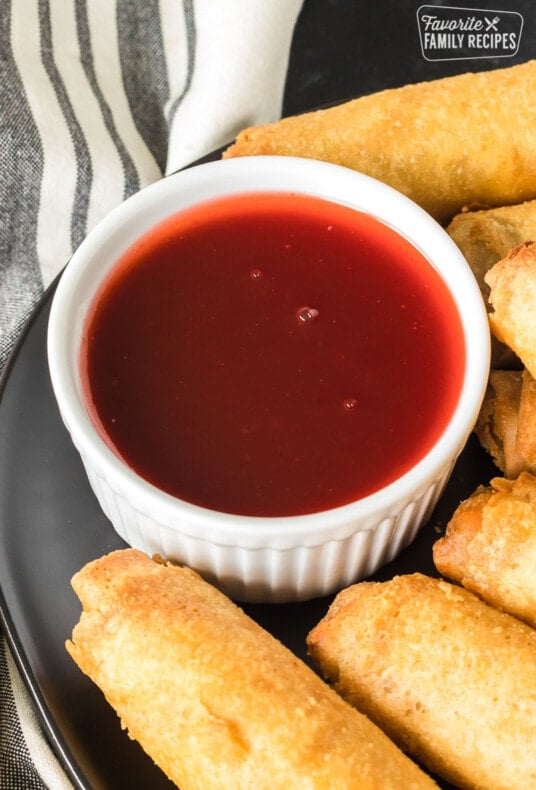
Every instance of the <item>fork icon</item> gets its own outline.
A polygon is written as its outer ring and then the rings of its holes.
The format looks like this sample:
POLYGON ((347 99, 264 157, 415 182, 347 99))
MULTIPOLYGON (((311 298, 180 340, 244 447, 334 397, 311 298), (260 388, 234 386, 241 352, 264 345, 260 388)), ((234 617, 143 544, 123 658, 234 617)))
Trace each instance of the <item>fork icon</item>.
POLYGON ((488 19, 485 15, 484 19, 487 25, 486 30, 486 32, 492 29, 497 32, 497 25, 500 21, 500 17, 499 16, 495 16, 492 20, 488 19))

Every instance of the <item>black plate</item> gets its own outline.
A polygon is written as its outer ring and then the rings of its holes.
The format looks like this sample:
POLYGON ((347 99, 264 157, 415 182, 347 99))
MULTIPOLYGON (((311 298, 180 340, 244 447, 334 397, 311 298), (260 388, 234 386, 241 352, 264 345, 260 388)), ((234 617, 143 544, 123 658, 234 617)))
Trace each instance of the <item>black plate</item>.
MULTIPOLYGON (((70 586, 70 576, 88 561, 124 545, 101 512, 91 492, 80 461, 61 422, 51 390, 46 359, 46 329, 53 287, 45 296, 21 340, 2 379, 0 408, 0 611, 9 642, 51 742, 76 788, 148 788, 162 790, 172 785, 120 728, 118 720, 96 687, 75 667, 63 646, 79 616, 80 606, 70 586)), ((508 64, 491 60, 477 63, 427 63, 421 55, 415 19, 418 2, 357 3, 353 0, 306 0, 294 38, 284 110, 287 114, 403 82, 430 79, 441 74, 508 64)), ((431 548, 457 504, 496 471, 473 437, 459 460, 445 494, 430 521, 408 549, 375 577, 379 579, 417 570, 434 575, 431 548)), ((304 604, 247 606, 247 611, 306 661, 305 636, 326 610, 330 599, 318 599, 304 604)), ((518 56, 507 63, 529 59, 535 30, 529 26, 518 56)), ((509 2, 507 8, 524 12, 526 27, 531 2, 509 2)), ((475 1, 472 6, 486 8, 486 4, 475 1)))

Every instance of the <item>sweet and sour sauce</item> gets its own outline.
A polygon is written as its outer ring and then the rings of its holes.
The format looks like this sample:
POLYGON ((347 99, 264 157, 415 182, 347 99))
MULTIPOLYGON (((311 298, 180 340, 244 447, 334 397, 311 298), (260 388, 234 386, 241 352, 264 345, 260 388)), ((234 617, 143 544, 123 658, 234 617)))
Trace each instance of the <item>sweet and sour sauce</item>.
POLYGON ((257 193, 215 199, 173 215, 144 235, 123 254, 97 294, 85 327, 80 369, 86 401, 104 439, 139 475, 166 492, 198 505, 230 513, 254 516, 284 516, 304 514, 340 506, 373 493, 401 475, 429 451, 451 417, 461 390, 465 360, 465 349, 460 318, 444 281, 423 255, 395 231, 365 213, 318 198, 289 193, 257 193))

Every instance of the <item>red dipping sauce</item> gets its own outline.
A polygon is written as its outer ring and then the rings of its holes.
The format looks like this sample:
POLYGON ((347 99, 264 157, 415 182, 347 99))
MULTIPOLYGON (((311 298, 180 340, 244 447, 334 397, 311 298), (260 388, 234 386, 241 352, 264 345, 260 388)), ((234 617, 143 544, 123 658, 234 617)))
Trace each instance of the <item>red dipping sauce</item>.
POLYGON ((340 506, 378 490, 408 470, 430 450, 451 417, 461 390, 465 360, 465 345, 458 311, 440 275, 413 246, 385 225, 352 208, 297 194, 263 193, 217 199, 176 214, 147 233, 121 257, 96 297, 86 324, 81 359, 83 387, 90 412, 104 439, 133 470, 162 490, 193 503, 224 512, 257 516, 299 515, 340 506))

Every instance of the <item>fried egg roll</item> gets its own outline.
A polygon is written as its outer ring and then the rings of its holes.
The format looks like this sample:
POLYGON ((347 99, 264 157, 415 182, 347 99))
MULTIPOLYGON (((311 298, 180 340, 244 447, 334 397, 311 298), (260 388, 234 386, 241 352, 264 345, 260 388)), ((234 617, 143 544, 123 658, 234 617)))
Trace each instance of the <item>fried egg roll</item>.
POLYGON ((536 199, 519 204, 488 209, 461 212, 455 216, 446 229, 466 258, 477 280, 486 301, 489 295, 489 288, 483 278, 493 265, 506 256, 509 251, 525 242, 536 240, 536 199))
POLYGON ((485 276, 485 280, 490 289, 489 300, 492 310, 489 317, 491 330, 494 335, 513 350, 533 377, 536 377, 536 242, 526 242, 515 248, 491 268, 485 276))
MULTIPOLYGON (((484 279, 487 272, 512 249, 527 241, 536 240, 536 200, 519 204, 484 210, 464 211, 456 215, 446 229, 467 260, 479 285, 485 302, 488 302, 490 289, 484 279)), ((492 366, 496 368, 519 368, 519 360, 510 349, 492 337, 492 366)))
POLYGON ((536 477, 523 471, 515 481, 495 477, 489 487, 482 487, 458 506, 447 527, 445 535, 435 543, 433 549, 434 562, 439 572, 450 579, 458 582, 489 603, 525 621, 536 629, 536 477))
POLYGON ((523 459, 523 468, 519 471, 530 471, 536 474, 536 381, 526 368, 522 373, 522 382, 518 415, 518 422, 516 440, 516 447, 520 457, 523 459))
POLYGON ((324 619, 310 633, 308 643, 311 656, 339 693, 389 733, 394 741, 433 771, 458 787, 484 790, 506 790, 536 788, 536 751, 533 744, 536 731, 536 632, 520 621, 492 607, 464 588, 419 574, 409 574, 384 583, 363 582, 346 589, 337 596, 324 619))
POLYGON ((224 158, 251 155, 290 155, 318 159, 346 166, 374 177, 401 191, 442 222, 448 221, 465 206, 472 204, 495 206, 518 203, 536 198, 536 106, 531 97, 536 93, 536 60, 518 65, 489 71, 463 74, 386 90, 349 101, 333 107, 293 116, 270 124, 244 129, 224 154, 224 158))
POLYGON ((429 788, 437 786, 374 725, 340 698, 320 677, 223 595, 190 569, 155 562, 139 551, 127 549, 88 563, 71 581, 84 609, 66 649, 80 667, 100 688, 130 734, 181 790, 259 790, 381 788, 429 788))
POLYGON ((517 477, 522 471, 529 471, 536 474, 536 381, 525 368, 521 371, 515 370, 492 370, 481 409, 475 427, 475 432, 482 446, 492 457, 498 468, 509 478, 517 477))

